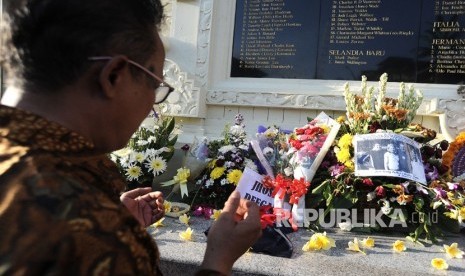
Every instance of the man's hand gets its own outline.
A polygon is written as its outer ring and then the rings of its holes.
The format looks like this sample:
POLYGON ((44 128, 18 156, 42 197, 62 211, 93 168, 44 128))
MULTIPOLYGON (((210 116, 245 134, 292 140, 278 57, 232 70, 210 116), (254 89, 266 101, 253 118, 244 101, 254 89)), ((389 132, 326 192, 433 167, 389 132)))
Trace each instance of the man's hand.
POLYGON ((142 226, 146 227, 149 226, 163 217, 165 210, 163 204, 164 201, 162 192, 152 192, 152 188, 149 187, 145 188, 138 188, 124 193, 120 196, 120 200, 139 222, 142 226))
POLYGON ((207 247, 201 269, 215 270, 227 275, 231 273, 232 267, 235 261, 249 249, 261 235, 261 228, 259 211, 259 207, 254 203, 240 198, 240 194, 234 191, 229 198, 220 216, 210 229, 208 234, 207 247))

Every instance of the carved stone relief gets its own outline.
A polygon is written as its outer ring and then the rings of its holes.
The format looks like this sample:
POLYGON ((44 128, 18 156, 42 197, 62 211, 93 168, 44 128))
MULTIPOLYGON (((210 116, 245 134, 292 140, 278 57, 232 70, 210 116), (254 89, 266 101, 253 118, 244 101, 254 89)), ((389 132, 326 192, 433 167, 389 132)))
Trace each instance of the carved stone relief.
POLYGON ((446 130, 452 138, 457 136, 461 132, 465 131, 465 100, 464 98, 456 100, 439 100, 439 107, 441 112, 444 112, 445 117, 445 121, 442 125, 442 128, 446 130))
POLYGON ((165 114, 188 117, 197 117, 199 113, 199 106, 200 88, 196 87, 193 79, 189 79, 187 73, 181 71, 178 65, 174 62, 166 58, 164 68, 164 78, 166 82, 173 86, 175 89, 160 107, 165 114))

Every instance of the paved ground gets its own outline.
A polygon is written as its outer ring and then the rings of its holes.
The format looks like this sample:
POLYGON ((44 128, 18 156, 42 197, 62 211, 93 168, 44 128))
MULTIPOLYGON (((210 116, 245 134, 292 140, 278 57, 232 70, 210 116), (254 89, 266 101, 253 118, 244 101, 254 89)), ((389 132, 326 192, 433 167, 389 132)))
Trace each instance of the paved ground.
MULTIPOLYGON (((262 254, 247 253, 238 260, 234 267, 234 275, 379 275, 465 275, 465 259, 448 259, 445 253, 440 252, 444 243, 449 245, 454 242, 458 242, 461 250, 465 251, 465 234, 450 236, 438 245, 433 245, 426 243, 422 246, 406 242, 407 250, 402 253, 393 253, 391 245, 394 241, 399 239, 404 240, 405 235, 371 235, 375 240, 376 246, 372 249, 366 250, 367 255, 346 250, 348 242, 355 237, 362 239, 368 235, 349 232, 343 232, 338 229, 331 229, 327 231, 329 236, 335 239, 337 248, 333 248, 328 251, 314 252, 303 252, 302 247, 308 240, 312 233, 302 229, 297 232, 288 235, 294 244, 294 252, 291 259, 275 257, 262 254), (443 258, 449 263, 449 269, 445 271, 435 270, 430 263, 433 258, 443 258)), ((166 218, 164 222, 166 226, 156 229, 148 229, 158 244, 161 254, 162 269, 166 275, 192 275, 202 260, 206 244, 206 238, 203 233, 209 226, 211 221, 200 218, 191 218, 191 227, 194 231, 194 242, 185 242, 179 239, 179 233, 187 228, 176 219, 166 218)))

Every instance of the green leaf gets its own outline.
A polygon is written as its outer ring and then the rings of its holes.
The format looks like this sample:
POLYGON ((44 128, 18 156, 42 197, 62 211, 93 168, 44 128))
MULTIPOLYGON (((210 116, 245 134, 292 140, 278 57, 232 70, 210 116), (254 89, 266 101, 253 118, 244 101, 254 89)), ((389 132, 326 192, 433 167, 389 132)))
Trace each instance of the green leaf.
POLYGON ((326 182, 324 182, 320 185, 316 187, 312 190, 312 194, 322 194, 324 190, 329 183, 329 182, 324 181, 326 182))
POLYGON ((414 197, 414 203, 417 211, 423 210, 422 209, 424 205, 424 199, 420 197, 414 197))

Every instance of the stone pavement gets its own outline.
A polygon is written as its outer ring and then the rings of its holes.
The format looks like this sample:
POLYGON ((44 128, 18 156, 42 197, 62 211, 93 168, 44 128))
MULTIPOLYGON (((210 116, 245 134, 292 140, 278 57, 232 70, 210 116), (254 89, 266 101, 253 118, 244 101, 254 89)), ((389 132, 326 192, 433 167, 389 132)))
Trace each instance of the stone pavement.
MULTIPOLYGON (((441 252, 442 245, 457 242, 461 250, 465 251, 465 234, 451 235, 437 245, 426 243, 422 246, 406 241, 407 250, 402 253, 394 253, 391 248, 392 243, 398 239, 405 241, 405 235, 369 235, 375 239, 375 247, 366 251, 366 255, 346 250, 348 243, 356 237, 360 240, 367 237, 367 234, 348 232, 343 232, 338 229, 328 229, 326 234, 336 240, 336 247, 328 251, 310 252, 303 252, 302 247, 313 233, 300 228, 299 232, 288 234, 294 245, 294 252, 292 258, 283 258, 253 253, 246 253, 234 264, 233 275, 317 275, 321 276, 326 275, 465 275, 465 259, 448 259, 445 253, 441 252), (433 258, 444 258, 449 265, 448 271, 439 271, 434 269, 430 263, 433 258)), ((194 242, 181 241, 178 234, 188 228, 177 219, 167 217, 163 223, 167 226, 156 229, 149 228, 149 233, 151 233, 159 246, 162 270, 167 275, 192 275, 202 260, 206 244, 206 238, 203 232, 208 228, 212 221, 201 218, 191 217, 191 227, 194 231, 194 242)))

